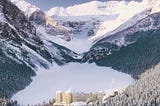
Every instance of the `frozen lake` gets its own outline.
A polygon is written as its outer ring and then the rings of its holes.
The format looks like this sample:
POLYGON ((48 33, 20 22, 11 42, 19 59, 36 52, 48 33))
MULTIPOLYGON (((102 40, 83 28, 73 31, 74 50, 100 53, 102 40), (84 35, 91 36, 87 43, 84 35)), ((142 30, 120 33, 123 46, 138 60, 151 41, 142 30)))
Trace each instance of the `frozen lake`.
POLYGON ((128 75, 117 71, 107 67, 100 67, 94 64, 89 64, 71 63, 60 67, 55 65, 54 67, 49 70, 39 70, 36 77, 33 77, 33 82, 27 87, 23 90, 19 92, 12 97, 13 100, 18 100, 19 103, 24 105, 31 104, 36 104, 44 102, 42 101, 47 101, 55 97, 55 92, 60 90, 63 91, 70 89, 73 91, 84 92, 92 92, 103 91, 107 90, 114 89, 126 86, 132 83, 133 79, 128 75))

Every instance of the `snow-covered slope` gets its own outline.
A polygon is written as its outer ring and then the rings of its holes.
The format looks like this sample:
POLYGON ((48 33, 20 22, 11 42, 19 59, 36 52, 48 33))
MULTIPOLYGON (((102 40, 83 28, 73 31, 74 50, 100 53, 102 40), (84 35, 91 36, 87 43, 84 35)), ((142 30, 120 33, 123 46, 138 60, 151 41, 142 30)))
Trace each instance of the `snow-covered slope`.
POLYGON ((11 2, 12 2, 20 9, 27 15, 29 15, 33 13, 35 11, 40 10, 40 8, 36 7, 36 6, 31 4, 25 0, 11 0, 11 2))
MULTIPOLYGON (((98 34, 92 38, 99 38, 98 39, 99 40, 105 38, 105 37, 113 35, 117 33, 126 32, 124 31, 132 27, 137 24, 142 20, 150 15, 154 13, 160 12, 160 4, 159 0, 154 0, 146 1, 148 0, 143 0, 143 2, 142 2, 138 5, 137 6, 133 11, 136 10, 137 10, 137 12, 135 11, 135 13, 130 11, 129 9, 126 10, 130 13, 129 14, 127 13, 128 18, 124 19, 122 18, 126 16, 126 14, 121 14, 120 18, 115 21, 122 20, 124 21, 119 23, 114 22, 116 23, 115 27, 113 20, 112 23, 114 24, 111 24, 111 30, 107 31, 107 29, 105 28, 106 30, 101 30, 103 31, 99 30, 101 31, 96 33, 98 34)), ((138 27, 129 32, 127 32, 124 34, 123 35, 129 34, 131 32, 136 32, 142 30, 146 30, 154 28, 150 26, 150 28, 147 27, 145 28, 138 27)), ((104 24, 105 26, 106 27, 107 25, 108 24, 104 24)), ((102 28, 104 28, 103 26, 102 28)), ((96 40, 98 40, 96 39, 94 39, 96 40)))

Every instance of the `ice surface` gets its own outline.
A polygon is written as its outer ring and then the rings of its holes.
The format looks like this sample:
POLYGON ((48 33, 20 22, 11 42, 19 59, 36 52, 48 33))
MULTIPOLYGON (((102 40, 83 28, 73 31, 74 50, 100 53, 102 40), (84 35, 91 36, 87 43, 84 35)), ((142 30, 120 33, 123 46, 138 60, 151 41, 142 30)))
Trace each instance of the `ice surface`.
POLYGON ((85 92, 93 92, 102 91, 119 88, 120 87, 126 86, 133 82, 133 79, 128 75, 117 71, 107 67, 100 67, 94 64, 90 64, 84 63, 86 64, 74 63, 70 63, 70 64, 62 66, 62 67, 54 65, 50 70, 40 70, 37 72, 37 76, 33 78, 33 82, 27 87, 13 96, 12 99, 17 100, 21 104, 27 105, 28 104, 36 104, 41 103, 44 101, 48 102, 47 101, 55 97, 55 92, 60 90, 63 91, 67 91, 68 89, 72 89, 72 91, 85 92))

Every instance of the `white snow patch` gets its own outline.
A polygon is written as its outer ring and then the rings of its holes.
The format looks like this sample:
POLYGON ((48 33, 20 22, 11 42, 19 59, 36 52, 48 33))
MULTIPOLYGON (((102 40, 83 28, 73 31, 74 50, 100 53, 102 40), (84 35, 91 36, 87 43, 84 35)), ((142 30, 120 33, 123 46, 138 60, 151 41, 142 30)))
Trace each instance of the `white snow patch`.
POLYGON ((33 78, 33 82, 27 87, 23 90, 19 92, 12 97, 13 100, 18 100, 19 103, 24 105, 31 104, 36 104, 41 103, 44 101, 48 102, 47 101, 55 97, 55 92, 60 90, 63 91, 67 91, 70 87, 73 91, 84 92, 92 92, 103 91, 117 88, 121 87, 126 86, 133 82, 133 79, 128 75, 117 71, 107 67, 100 67, 94 64, 90 64, 86 63, 87 64, 74 63, 70 63, 70 64, 62 66, 62 67, 54 65, 50 70, 41 70, 37 71, 37 76, 33 78))

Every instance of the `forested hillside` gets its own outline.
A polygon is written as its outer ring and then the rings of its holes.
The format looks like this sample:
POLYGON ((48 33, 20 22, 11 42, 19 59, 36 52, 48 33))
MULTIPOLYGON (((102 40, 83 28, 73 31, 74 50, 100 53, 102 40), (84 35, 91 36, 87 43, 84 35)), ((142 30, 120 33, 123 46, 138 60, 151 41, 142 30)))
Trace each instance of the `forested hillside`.
POLYGON ((145 70, 150 68, 156 65, 160 62, 160 39, 160 30, 149 30, 151 31, 147 31, 143 32, 143 31, 135 33, 132 35, 130 35, 126 36, 125 40, 129 41, 129 40, 133 41, 136 40, 136 42, 128 45, 126 46, 119 47, 118 45, 114 44, 111 43, 111 44, 105 42, 104 44, 102 43, 99 45, 95 45, 97 46, 101 46, 102 48, 103 49, 99 49, 99 51, 93 48, 86 56, 84 59, 85 61, 85 58, 89 58, 89 62, 95 62, 97 65, 102 66, 108 66, 120 71, 130 74, 135 78, 137 78, 139 74, 143 73, 145 70))
POLYGON ((146 70, 146 72, 142 74, 139 80, 133 84, 128 87, 122 94, 118 95, 115 97, 106 99, 105 104, 105 106, 160 106, 160 79, 159 81, 160 73, 160 64, 157 65, 148 70, 146 70))

